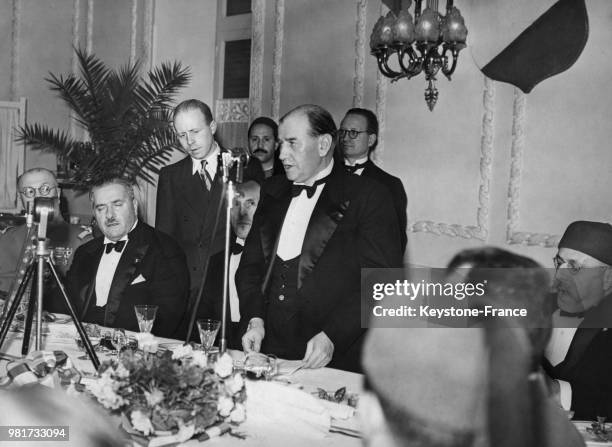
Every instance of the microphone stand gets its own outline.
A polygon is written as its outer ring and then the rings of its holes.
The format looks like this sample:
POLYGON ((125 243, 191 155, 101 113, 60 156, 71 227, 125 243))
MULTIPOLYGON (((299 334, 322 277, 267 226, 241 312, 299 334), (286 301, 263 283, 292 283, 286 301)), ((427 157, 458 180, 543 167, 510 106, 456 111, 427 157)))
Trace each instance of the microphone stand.
MULTIPOLYGON (((235 149, 232 151, 224 151, 219 154, 219 169, 222 173, 222 185, 223 183, 222 195, 225 199, 226 203, 226 212, 224 254, 224 266, 222 314, 219 341, 219 351, 222 355, 227 349, 227 327, 226 323, 229 298, 229 270, 231 227, 231 210, 233 206, 234 197, 236 193, 235 187, 235 183, 242 183, 244 168, 248 160, 248 155, 245 154, 243 149, 235 149)), ((192 311, 187 331, 185 343, 189 343, 200 301, 201 301, 207 273, 210 254, 209 252, 204 269, 204 273, 192 311)), ((215 235, 223 200, 221 200, 218 208, 213 232, 211 238, 215 235)))

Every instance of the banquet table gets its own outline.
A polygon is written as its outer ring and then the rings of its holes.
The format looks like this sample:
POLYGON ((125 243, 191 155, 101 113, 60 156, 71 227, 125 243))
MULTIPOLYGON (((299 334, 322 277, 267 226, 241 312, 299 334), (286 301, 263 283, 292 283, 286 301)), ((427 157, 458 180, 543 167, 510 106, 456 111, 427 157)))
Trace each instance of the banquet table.
MULTIPOLYGON (((318 433, 306 432, 287 423, 286 419, 279 423, 269 419, 263 419, 256 414, 250 415, 247 409, 247 420, 239 426, 239 431, 247 435, 246 441, 227 435, 202 442, 191 440, 182 445, 229 446, 283 446, 290 445, 294 447, 320 445, 343 447, 355 447, 361 445, 361 439, 334 432, 318 433)), ((362 376, 354 373, 328 368, 312 370, 300 369, 287 377, 291 387, 299 388, 309 394, 319 387, 331 392, 345 386, 350 393, 359 393, 362 386, 362 376)), ((42 349, 51 351, 58 350, 64 351, 70 358, 75 366, 84 373, 93 373, 94 369, 90 360, 82 358, 84 353, 78 348, 75 340, 78 336, 75 327, 68 318, 58 318, 59 322, 45 323, 43 332, 42 349)), ((2 352, 16 356, 20 355, 23 336, 22 332, 10 332, 2 348, 2 352)), ((176 343, 176 340, 157 338, 161 346, 176 343)), ((6 363, 3 359, 0 363, 0 377, 6 376, 6 363)), ((101 362, 108 358, 111 354, 103 352, 96 352, 101 362)), ((244 354, 234 350, 231 355, 236 359, 244 354)), ((356 419, 351 422, 351 426, 356 426, 356 419)), ((32 347, 35 342, 32 337, 32 347)))

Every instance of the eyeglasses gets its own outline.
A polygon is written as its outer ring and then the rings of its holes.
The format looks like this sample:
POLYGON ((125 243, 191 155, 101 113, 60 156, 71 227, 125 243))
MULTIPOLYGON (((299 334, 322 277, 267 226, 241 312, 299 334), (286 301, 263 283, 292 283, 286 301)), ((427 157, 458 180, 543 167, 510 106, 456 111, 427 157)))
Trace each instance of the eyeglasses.
POLYGON ((583 267, 584 266, 580 264, 573 260, 566 260, 557 254, 553 259, 553 262, 556 270, 557 270, 566 263, 568 266, 569 271, 573 274, 577 274, 583 267))
POLYGON ((51 192, 58 187, 45 183, 37 188, 33 187, 26 187, 22 188, 20 192, 27 198, 31 198, 35 197, 37 190, 40 196, 49 196, 51 192))
POLYGON ((350 139, 356 139, 360 133, 367 133, 367 131, 360 131, 353 129, 338 129, 338 134, 340 138, 344 138, 347 134, 348 135, 350 139))

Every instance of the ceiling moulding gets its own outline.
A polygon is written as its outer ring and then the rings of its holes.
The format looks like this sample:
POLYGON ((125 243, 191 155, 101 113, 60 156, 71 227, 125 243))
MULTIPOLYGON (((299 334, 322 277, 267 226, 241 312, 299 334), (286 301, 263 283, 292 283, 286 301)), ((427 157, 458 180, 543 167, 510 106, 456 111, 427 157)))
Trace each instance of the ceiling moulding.
POLYGON ((484 77, 482 132, 481 134, 480 180, 478 199, 478 208, 476 214, 476 225, 467 225, 454 224, 424 220, 409 223, 409 231, 416 232, 424 232, 447 236, 487 241, 489 230, 490 192, 490 186, 492 167, 492 160, 494 144, 494 118, 495 90, 494 81, 484 77))
POLYGON ((510 174, 508 189, 508 201, 506 233, 506 243, 513 245, 539 246, 546 247, 557 247, 561 235, 521 231, 517 231, 520 219, 520 197, 523 167, 523 159, 525 143, 524 126, 526 118, 526 94, 520 91, 518 88, 514 88, 512 139, 511 153, 510 174))
POLYGON ((249 100, 250 98, 250 120, 262 115, 263 70, 264 46, 265 18, 265 0, 253 0, 252 5, 252 24, 251 47, 250 84, 249 100))
POLYGON ((353 107, 363 107, 363 102, 365 87, 365 69, 366 47, 366 24, 367 0, 357 0, 357 9, 355 33, 355 69, 353 81, 353 107))
POLYGON ((280 114, 280 102, 281 80, 281 75, 283 51, 285 4, 285 0, 276 0, 275 9, 275 29, 274 33, 275 37, 273 60, 272 96, 272 116, 274 120, 278 121, 280 114))

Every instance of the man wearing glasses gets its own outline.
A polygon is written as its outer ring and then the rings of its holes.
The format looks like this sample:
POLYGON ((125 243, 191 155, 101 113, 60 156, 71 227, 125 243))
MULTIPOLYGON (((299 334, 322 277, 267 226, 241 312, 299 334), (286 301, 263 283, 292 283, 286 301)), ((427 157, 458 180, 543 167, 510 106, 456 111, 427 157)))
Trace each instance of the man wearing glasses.
POLYGON ((599 416, 612 417, 612 331, 608 330, 612 325, 612 226, 606 223, 578 221, 569 225, 559 243, 559 249, 554 261, 556 271, 553 283, 558 309, 553 315, 554 326, 550 342, 545 351, 545 368, 553 379, 552 390, 557 393, 564 408, 574 411, 574 418, 580 420, 595 420, 599 416))
POLYGON ((389 174, 378 167, 371 161, 370 156, 377 146, 379 124, 376 116, 371 110, 360 108, 351 108, 346 114, 341 123, 338 133, 339 147, 348 172, 371 178, 382 184, 389 190, 398 219, 400 231, 402 253, 404 253, 407 242, 406 230, 407 226, 407 196, 400 179, 389 174))
MULTIPOLYGON (((60 212, 60 189, 54 173, 44 168, 33 168, 21 175, 18 180, 18 189, 23 207, 27 208, 28 203, 33 203, 36 197, 48 197, 54 199, 54 208, 53 219, 48 226, 47 235, 54 262, 60 275, 64 278, 72 259, 72 255, 78 246, 91 239, 91 234, 78 225, 67 223, 63 218, 60 212)), ((16 280, 22 251, 27 234, 27 228, 25 224, 6 231, 0 238, 0 294, 8 293, 16 280)), ((45 290, 45 309, 54 312, 68 313, 63 299, 56 287, 55 282, 50 280, 45 290)), ((37 236, 35 231, 33 237, 37 236)), ((27 252, 31 255, 32 251, 27 252)))

